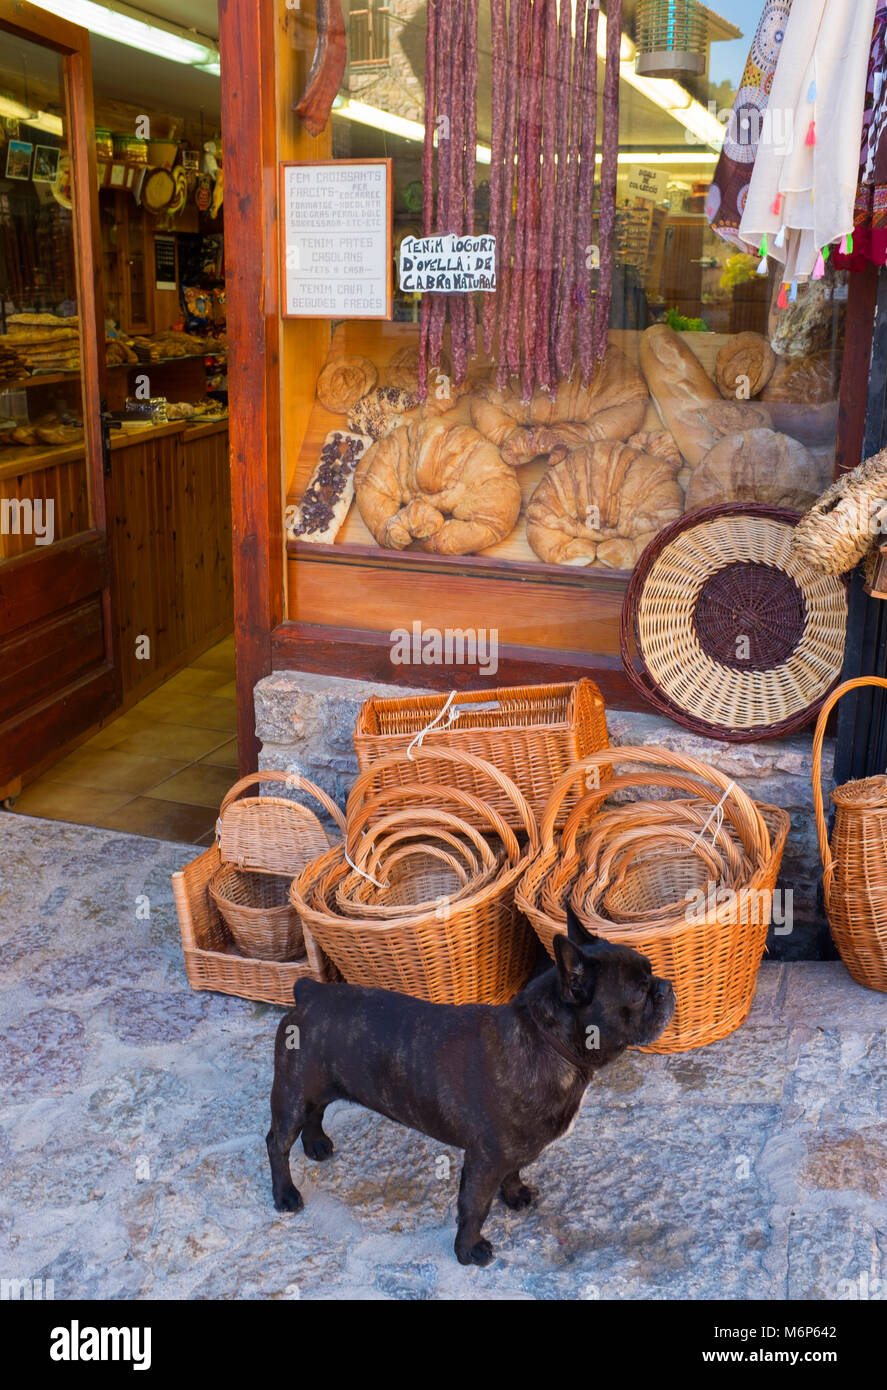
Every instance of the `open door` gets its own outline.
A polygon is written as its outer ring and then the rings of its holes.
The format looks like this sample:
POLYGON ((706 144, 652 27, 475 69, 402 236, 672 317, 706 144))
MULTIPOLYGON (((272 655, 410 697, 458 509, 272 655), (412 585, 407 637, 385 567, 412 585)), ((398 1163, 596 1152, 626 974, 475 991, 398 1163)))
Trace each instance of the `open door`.
POLYGON ((110 565, 105 516, 104 467, 109 458, 102 420, 104 353, 97 177, 88 32, 30 4, 0 0, 0 114, 5 140, 0 145, 0 737, 0 796, 9 795, 24 772, 40 765, 119 704, 111 622, 110 565))

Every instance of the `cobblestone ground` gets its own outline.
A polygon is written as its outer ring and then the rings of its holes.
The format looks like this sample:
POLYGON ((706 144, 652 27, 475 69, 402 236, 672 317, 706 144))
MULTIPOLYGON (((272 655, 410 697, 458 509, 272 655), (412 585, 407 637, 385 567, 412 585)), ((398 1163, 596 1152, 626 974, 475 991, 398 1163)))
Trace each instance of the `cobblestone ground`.
POLYGON ((854 1299, 875 1297, 887 1275, 886 997, 855 986, 839 963, 764 964, 751 1019, 720 1045, 669 1057, 629 1053, 592 1085, 573 1131, 528 1170, 543 1194, 537 1207, 519 1214, 496 1205, 485 1228, 498 1257, 487 1270, 461 1268, 451 1253, 460 1155, 354 1106, 331 1107, 327 1127, 338 1149, 333 1162, 315 1166, 294 1150, 294 1177, 307 1202, 299 1216, 278 1215, 271 1204, 265 1149, 273 1037, 280 1009, 188 990, 168 875, 194 854, 193 848, 5 814, 0 821, 0 1011, 5 1077, 0 1118, 2 1277, 54 1280, 55 1298, 729 1298, 854 1299))

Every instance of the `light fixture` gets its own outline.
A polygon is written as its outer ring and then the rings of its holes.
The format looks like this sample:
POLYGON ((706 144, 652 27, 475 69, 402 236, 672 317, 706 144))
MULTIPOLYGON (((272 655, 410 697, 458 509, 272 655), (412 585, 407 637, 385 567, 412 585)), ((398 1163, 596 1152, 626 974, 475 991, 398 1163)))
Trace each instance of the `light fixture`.
POLYGON ((168 60, 192 66, 213 73, 218 73, 219 59, 218 46, 211 38, 188 31, 155 18, 123 4, 113 3, 99 3, 94 0, 34 0, 38 5, 59 17, 80 25, 95 34, 168 60))
MULTIPOLYGON (((714 112, 704 106, 673 78, 652 77, 635 70, 634 46, 624 33, 620 45, 620 78, 684 126, 689 139, 719 151, 723 143, 724 129, 714 112)), ((599 19, 597 45, 599 58, 606 58, 606 18, 602 13, 599 19)))
POLYGON ((60 137, 64 135, 65 130, 63 120, 57 115, 40 110, 36 114, 25 117, 25 123, 31 127, 60 137))
POLYGON ((705 71, 708 34, 705 9, 695 0, 639 0, 636 25, 638 49, 637 73, 651 77, 667 77, 682 73, 696 77, 705 71))
MULTIPOLYGON (((423 142, 425 137, 425 128, 422 123, 405 118, 371 105, 347 99, 336 98, 333 105, 333 114, 399 137, 418 142, 423 142)), ((490 147, 478 144, 476 148, 476 162, 489 165, 491 161, 491 152, 490 147)))
POLYGON ((0 117, 15 120, 27 120, 32 114, 31 110, 27 107, 7 96, 0 96, 0 117))

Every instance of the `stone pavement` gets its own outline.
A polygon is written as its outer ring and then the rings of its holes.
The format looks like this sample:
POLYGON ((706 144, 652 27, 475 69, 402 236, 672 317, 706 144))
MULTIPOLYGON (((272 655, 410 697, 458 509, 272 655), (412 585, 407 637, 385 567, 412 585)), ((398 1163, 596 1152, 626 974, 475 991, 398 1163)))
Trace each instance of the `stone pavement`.
POLYGON ((731 1038, 702 1050, 668 1057, 629 1053, 593 1084, 573 1131, 528 1170, 543 1194, 537 1208, 514 1214, 497 1202, 485 1229, 498 1255, 488 1270, 461 1268, 451 1252, 460 1155, 356 1107, 332 1106, 327 1125, 338 1149, 332 1163, 313 1165, 294 1149, 294 1177, 307 1202, 299 1216, 277 1215, 271 1204, 265 1148, 273 1037, 280 1009, 188 990, 168 875, 193 855, 192 847, 4 814, 0 820, 0 1010, 5 1080, 0 1117, 2 1278, 53 1279, 55 1298, 272 1298, 867 1299, 887 1296, 887 997, 855 986, 839 963, 764 964, 751 1020, 731 1038))

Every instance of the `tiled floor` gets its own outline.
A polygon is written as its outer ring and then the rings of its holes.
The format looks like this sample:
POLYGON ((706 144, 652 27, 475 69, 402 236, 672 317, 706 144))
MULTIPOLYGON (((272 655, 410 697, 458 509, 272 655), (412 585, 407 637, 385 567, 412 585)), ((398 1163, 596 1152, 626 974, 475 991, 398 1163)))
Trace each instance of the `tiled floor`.
POLYGON ((234 636, 223 640, 24 789, 15 808, 18 813, 121 831, 167 840, 210 844, 221 799, 237 777, 236 711, 234 677, 234 636))

